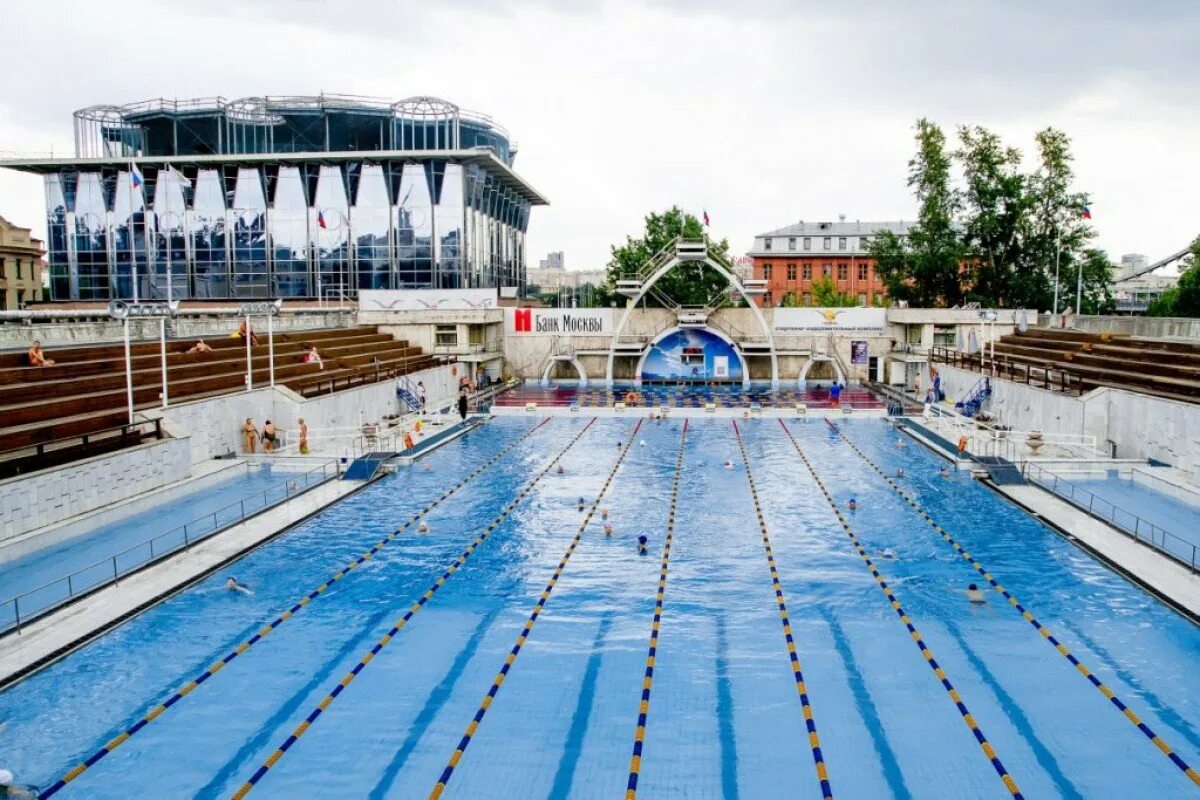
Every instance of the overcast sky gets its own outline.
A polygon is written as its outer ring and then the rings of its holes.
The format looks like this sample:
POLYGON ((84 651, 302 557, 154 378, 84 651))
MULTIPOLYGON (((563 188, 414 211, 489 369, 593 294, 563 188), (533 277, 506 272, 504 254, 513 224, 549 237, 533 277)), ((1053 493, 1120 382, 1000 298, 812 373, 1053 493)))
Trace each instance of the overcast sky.
MULTIPOLYGON (((639 3, 560 0, 545 3, 426 0, 420 3, 349 0, 37 2, 4 0, 5 66, 0 73, 0 151, 71 153, 71 111, 90 104, 119 104, 153 97, 238 96, 332 92, 397 98, 431 94, 488 114, 508 128, 521 147, 514 168, 552 201, 533 213, 527 243, 531 267, 550 250, 564 250, 569 268, 603 267, 611 244, 638 232, 644 213, 676 203, 696 214, 707 208, 715 235, 728 237, 735 253, 749 249, 754 234, 801 220, 912 219, 916 208, 905 184, 913 120, 925 115, 949 129, 964 123, 988 125, 1028 153, 1034 131, 1051 124, 1072 136, 1080 190, 1090 192, 1099 244, 1113 256, 1136 251, 1155 259, 1186 245, 1200 230, 1196 191, 1200 165, 1200 3, 1108 0, 947 3, 878 1, 836 4, 836 10, 785 0, 663 0, 639 3)), ((0 216, 44 231, 41 179, 0 170, 0 216)))

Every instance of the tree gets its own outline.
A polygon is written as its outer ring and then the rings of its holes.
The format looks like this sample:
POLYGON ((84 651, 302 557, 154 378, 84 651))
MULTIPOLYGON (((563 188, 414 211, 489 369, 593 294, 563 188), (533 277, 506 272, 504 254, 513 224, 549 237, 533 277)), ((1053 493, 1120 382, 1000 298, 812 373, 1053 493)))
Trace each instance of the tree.
POLYGON ((1147 313, 1154 316, 1200 317, 1200 236, 1190 244, 1190 251, 1181 262, 1181 272, 1177 286, 1164 292, 1162 296, 1150 304, 1147 313))
MULTIPOLYGON (((677 237, 692 239, 706 239, 704 226, 697 218, 684 212, 676 205, 662 214, 651 212, 645 219, 645 230, 641 238, 627 237, 625 244, 612 247, 605 285, 596 289, 597 305, 624 304, 626 299, 616 291, 616 280, 634 275, 677 237)), ((703 264, 681 264, 666 274, 655 286, 656 293, 677 304, 702 306, 727 289, 728 283, 724 276, 703 264)), ((729 247, 727 240, 709 243, 710 250, 727 259, 729 247)), ((659 307, 664 303, 657 297, 647 295, 645 305, 659 307)))
POLYGON ((965 297, 962 268, 965 253, 953 224, 961 202, 951 183, 951 157, 946 151, 945 135, 938 126, 923 118, 916 122, 917 153, 910 162, 908 183, 913 190, 920 207, 917 224, 910 230, 906 240, 890 232, 879 232, 873 239, 869 250, 876 261, 876 271, 883 279, 890 296, 919 306, 960 305, 965 297))
POLYGON ((801 306, 800 300, 795 291, 788 291, 781 299, 778 305, 783 308, 793 308, 801 306))
POLYGON ((848 293, 839 291, 830 277, 826 276, 820 276, 811 283, 813 301, 816 307, 854 307, 859 305, 857 298, 848 293))
POLYGON ((998 135, 982 127, 961 126, 958 131, 960 147, 954 154, 963 172, 962 206, 964 217, 961 230, 962 243, 968 255, 968 277, 972 284, 968 297, 985 305, 1018 307, 1027 302, 1021 290, 1026 283, 1018 275, 1027 264, 1022 259, 1022 240, 1019 235, 1028 207, 1025 177, 1020 170, 1021 152, 1015 148, 1004 146, 998 135))
POLYGON ((1082 263, 1083 267, 1082 278, 1082 299, 1079 314, 1107 314, 1115 312, 1116 307, 1112 284, 1113 264, 1105 251, 1089 247, 1083 254, 1082 263))

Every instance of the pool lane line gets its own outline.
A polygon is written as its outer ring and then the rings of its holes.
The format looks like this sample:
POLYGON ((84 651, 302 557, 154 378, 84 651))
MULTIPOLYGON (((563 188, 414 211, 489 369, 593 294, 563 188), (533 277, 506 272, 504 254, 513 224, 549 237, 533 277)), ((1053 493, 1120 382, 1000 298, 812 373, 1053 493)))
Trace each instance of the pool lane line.
POLYGON ((597 419, 593 417, 568 443, 557 455, 535 474, 486 526, 434 583, 421 595, 395 623, 339 682, 253 774, 231 797, 237 800, 243 798, 296 743, 319 718, 323 713, 379 653, 408 623, 491 535, 573 445, 583 436, 597 419))
POLYGON ((823 495, 858 554, 870 571, 872 576, 915 642, 926 662, 933 671, 987 758, 1012 796, 1023 800, 1023 795, 961 697, 935 658, 909 616, 853 531, 848 521, 812 465, 807 455, 783 420, 779 419, 779 423, 823 495))
POLYGON ((800 699, 810 747, 823 798, 833 798, 831 786, 806 685, 793 634, 784 594, 770 541, 764 514, 752 472, 748 455, 736 419, 733 426, 749 485, 763 547, 768 565, 796 687, 800 699))
POLYGON ((1104 683, 1085 665, 1008 590, 996 580, 989 570, 962 547, 943 526, 908 493, 889 476, 837 426, 830 422, 830 426, 878 475, 952 547, 959 556, 970 564, 992 588, 1001 594, 1009 604, 1093 686, 1117 709, 1178 768, 1186 774, 1196 785, 1200 787, 1200 774, 1185 761, 1104 683))
POLYGON ((639 419, 595 499, 587 511, 583 520, 535 605, 514 645, 463 735, 437 782, 429 794, 429 800, 437 800, 444 791, 456 768, 516 660, 564 570, 587 529, 593 516, 620 468, 644 420, 639 419))
POLYGON ((636 797, 652 688, 657 650, 673 536, 675 526, 678 496, 680 488, 688 425, 688 421, 685 417, 681 436, 679 453, 676 461, 674 478, 669 501, 668 515, 655 604, 636 726, 626 793, 627 800, 632 800, 636 797))
POLYGON ((238 645, 196 677, 176 690, 132 725, 73 768, 39 794, 39 800, 51 797, 196 689, 238 657, 244 653, 373 556, 403 532, 497 462, 548 422, 552 418, 548 418, 520 436, 490 459, 428 504, 399 527, 333 575, 259 630, 256 634, 238 645))

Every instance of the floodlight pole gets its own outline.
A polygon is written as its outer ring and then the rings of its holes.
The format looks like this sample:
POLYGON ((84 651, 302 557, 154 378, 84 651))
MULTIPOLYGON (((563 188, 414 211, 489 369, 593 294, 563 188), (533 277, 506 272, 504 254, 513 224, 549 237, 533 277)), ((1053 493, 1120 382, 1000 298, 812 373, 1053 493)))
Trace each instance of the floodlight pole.
POLYGON ((167 360, 166 337, 166 315, 160 318, 160 347, 161 369, 162 391, 162 408, 167 409, 169 400, 168 395, 168 381, 167 360))
POLYGON ((123 319, 123 334, 126 388, 128 415, 128 422, 132 425, 134 421, 134 399, 132 377, 131 354, 129 323, 128 316, 123 319))
POLYGON ((251 345, 253 336, 250 315, 245 313, 246 329, 244 338, 245 342, 246 362, 246 385, 247 391, 253 391, 252 364, 251 345))

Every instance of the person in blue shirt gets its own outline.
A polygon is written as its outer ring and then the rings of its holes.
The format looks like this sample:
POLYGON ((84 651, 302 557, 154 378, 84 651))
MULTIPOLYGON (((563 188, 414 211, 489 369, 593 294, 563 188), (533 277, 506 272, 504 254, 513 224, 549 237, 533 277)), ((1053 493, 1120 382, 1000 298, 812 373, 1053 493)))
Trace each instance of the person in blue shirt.
POLYGON ((831 404, 835 407, 840 406, 840 396, 842 388, 840 384, 835 379, 830 388, 831 404))

